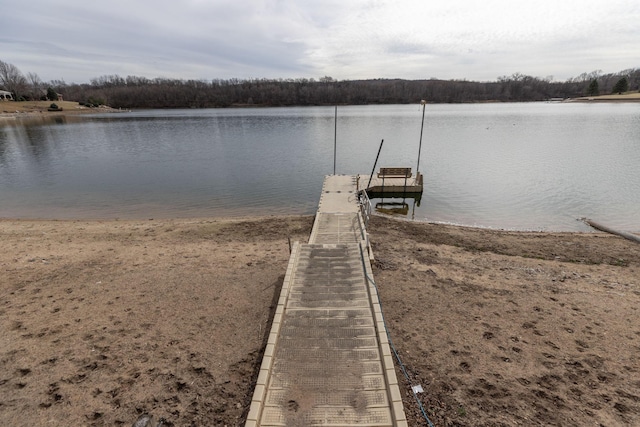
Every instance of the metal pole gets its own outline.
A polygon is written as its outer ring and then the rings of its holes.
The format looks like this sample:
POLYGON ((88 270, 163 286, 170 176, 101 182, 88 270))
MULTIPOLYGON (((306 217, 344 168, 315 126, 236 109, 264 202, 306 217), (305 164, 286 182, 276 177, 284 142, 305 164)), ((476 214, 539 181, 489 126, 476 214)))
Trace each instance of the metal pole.
POLYGON ((422 118, 419 147, 418 158, 416 170, 416 177, 418 177, 421 151, 422 140, 424 123, 425 109, 426 105, 426 101, 422 99, 421 103, 423 107, 422 118))
POLYGON ((365 190, 369 188, 370 188, 370 184, 375 170, 380 153, 383 145, 384 139, 382 139, 374 164, 370 177, 369 181, 365 190))
POLYGON ((337 105, 335 106, 334 127, 334 154, 333 171, 333 175, 337 174, 336 173, 336 161, 337 141, 337 105))

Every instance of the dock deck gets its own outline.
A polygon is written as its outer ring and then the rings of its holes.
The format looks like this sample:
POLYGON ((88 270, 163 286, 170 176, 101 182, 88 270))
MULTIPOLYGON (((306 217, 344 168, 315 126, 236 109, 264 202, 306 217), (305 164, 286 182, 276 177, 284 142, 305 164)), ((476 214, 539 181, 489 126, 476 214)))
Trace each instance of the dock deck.
POLYGON ((406 178, 391 177, 383 178, 375 175, 370 179, 371 175, 358 175, 358 186, 360 190, 365 189, 369 194, 376 195, 383 195, 387 194, 400 195, 422 194, 423 190, 423 175, 419 173, 414 176, 406 178))
POLYGON ((303 244, 296 242, 293 247, 282 289, 245 426, 407 426, 398 384, 369 259, 366 230, 358 202, 358 178, 354 176, 334 175, 326 177, 309 243, 303 244))

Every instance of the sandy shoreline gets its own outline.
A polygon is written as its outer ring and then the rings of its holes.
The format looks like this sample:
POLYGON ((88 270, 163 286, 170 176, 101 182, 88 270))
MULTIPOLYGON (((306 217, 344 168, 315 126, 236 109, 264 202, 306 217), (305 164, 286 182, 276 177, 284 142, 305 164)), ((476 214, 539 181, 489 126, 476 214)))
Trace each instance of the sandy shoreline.
MULTIPOLYGON (((289 258, 289 240, 307 241, 313 217, 298 217, 117 221, 56 221, 0 220, 0 423, 4 425, 130 425, 144 412, 165 420, 165 425, 243 425, 274 306, 289 258)), ((426 391, 420 396, 435 425, 628 425, 640 422, 640 363, 636 355, 640 349, 640 245, 606 234, 511 232, 406 222, 374 217, 369 229, 376 259, 374 270, 389 330, 413 383, 420 383, 426 391)), ((405 395, 405 409, 414 425, 422 425, 407 382, 400 385, 405 395)))
POLYGON ((12 101, 8 102, 0 102, 0 124, 9 123, 16 119, 27 119, 62 116, 72 116, 82 114, 95 114, 115 112, 121 112, 122 110, 113 109, 107 106, 101 106, 93 108, 82 106, 77 102, 71 101, 31 101, 15 102, 12 101), (47 111, 52 104, 56 104, 63 110, 57 111, 47 111))

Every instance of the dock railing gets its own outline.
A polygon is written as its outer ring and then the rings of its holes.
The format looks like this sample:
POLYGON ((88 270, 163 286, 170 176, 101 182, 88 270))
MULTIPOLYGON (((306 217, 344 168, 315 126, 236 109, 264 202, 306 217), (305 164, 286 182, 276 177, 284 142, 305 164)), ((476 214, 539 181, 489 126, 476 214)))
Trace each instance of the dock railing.
POLYGON ((357 216, 360 228, 361 234, 361 239, 364 245, 368 251, 370 261, 373 262, 374 258, 373 252, 370 244, 369 235, 367 231, 367 227, 372 211, 372 205, 368 195, 365 190, 361 190, 358 194, 359 206, 360 211, 359 211, 357 216))
POLYGON ((359 191, 358 195, 359 201, 360 210, 364 223, 365 227, 367 226, 372 212, 372 207, 370 199, 365 189, 359 191))

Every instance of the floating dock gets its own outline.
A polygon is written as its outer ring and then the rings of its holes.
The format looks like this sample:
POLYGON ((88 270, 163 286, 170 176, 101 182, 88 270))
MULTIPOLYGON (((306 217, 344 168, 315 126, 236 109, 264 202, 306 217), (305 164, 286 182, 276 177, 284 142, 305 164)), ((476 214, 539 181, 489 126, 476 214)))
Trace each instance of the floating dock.
POLYGON ((326 177, 309 243, 303 244, 296 242, 293 247, 245 427, 288 426, 408 426, 371 268, 365 219, 369 216, 358 200, 359 180, 357 176, 334 175, 326 177))
POLYGON ((418 172, 414 175, 411 171, 411 168, 380 168, 380 171, 374 175, 358 175, 358 182, 357 184, 358 190, 366 190, 368 194, 372 197, 392 196, 397 197, 421 195, 423 191, 423 175, 418 172))

